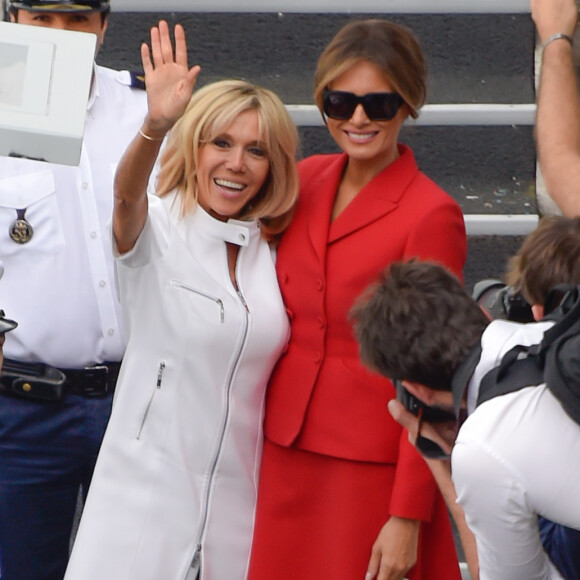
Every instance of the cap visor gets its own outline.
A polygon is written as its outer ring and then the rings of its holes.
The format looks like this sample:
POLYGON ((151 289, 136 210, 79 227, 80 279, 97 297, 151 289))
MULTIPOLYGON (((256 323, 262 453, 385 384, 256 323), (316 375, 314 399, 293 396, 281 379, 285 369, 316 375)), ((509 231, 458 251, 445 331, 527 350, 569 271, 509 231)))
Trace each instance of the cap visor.
POLYGON ((28 6, 21 9, 31 12, 100 12, 106 9, 102 7, 93 7, 81 4, 64 4, 57 3, 53 4, 45 4, 41 6, 28 6))

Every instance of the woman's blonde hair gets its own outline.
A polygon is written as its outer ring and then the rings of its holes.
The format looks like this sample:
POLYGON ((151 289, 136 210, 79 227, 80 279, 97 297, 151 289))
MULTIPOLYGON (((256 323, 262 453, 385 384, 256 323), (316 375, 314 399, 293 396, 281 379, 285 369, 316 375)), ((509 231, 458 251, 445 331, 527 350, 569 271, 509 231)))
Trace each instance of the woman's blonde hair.
POLYGON ((318 107, 322 113, 323 93, 333 81, 358 62, 367 61, 375 65, 388 79, 393 88, 404 100, 409 109, 409 113, 413 118, 417 118, 419 109, 424 105, 426 98, 427 67, 423 52, 415 35, 407 28, 387 20, 375 19, 353 21, 343 27, 330 42, 320 56, 315 74, 315 87, 314 96, 318 107))
POLYGON ((194 93, 184 113, 171 130, 161 159, 157 187, 158 195, 163 196, 176 189, 181 197, 183 214, 197 207, 199 195, 197 177, 200 148, 226 130, 239 114, 251 110, 257 111, 260 138, 263 142, 270 166, 266 181, 258 193, 241 211, 237 219, 260 219, 263 236, 270 239, 281 233, 289 224, 298 195, 299 182, 296 166, 296 155, 298 144, 297 130, 281 100, 271 91, 241 80, 224 80, 209 84, 194 93))

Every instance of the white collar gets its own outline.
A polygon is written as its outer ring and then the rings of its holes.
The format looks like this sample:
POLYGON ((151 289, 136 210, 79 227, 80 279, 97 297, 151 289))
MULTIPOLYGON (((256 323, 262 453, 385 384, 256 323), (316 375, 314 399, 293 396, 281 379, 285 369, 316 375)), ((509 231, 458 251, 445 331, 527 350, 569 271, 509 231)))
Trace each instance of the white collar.
POLYGON ((181 216, 181 196, 175 192, 165 197, 170 206, 169 210, 173 220, 183 236, 187 237, 189 231, 194 231, 203 236, 235 244, 239 246, 248 246, 251 240, 261 235, 258 220, 241 220, 230 218, 227 222, 216 219, 198 205, 184 216, 181 216))

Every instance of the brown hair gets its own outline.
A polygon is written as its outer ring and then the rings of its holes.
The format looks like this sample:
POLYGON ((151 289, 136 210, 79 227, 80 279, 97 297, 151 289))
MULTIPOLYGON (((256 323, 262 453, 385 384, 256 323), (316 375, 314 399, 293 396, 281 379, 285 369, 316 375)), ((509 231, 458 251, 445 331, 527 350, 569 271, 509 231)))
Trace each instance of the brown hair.
POLYGON ((323 92, 334 80, 359 61, 367 61, 375 65, 388 79, 393 88, 405 101, 413 118, 418 118, 418 111, 426 101, 426 90, 427 68, 423 52, 415 35, 405 27, 386 20, 376 19, 352 21, 343 27, 330 42, 319 58, 315 76, 315 87, 314 96, 318 107, 322 113, 323 92))
POLYGON ((163 196, 176 189, 181 197, 183 214, 192 209, 198 204, 198 192, 197 173, 200 147, 209 142, 232 123, 240 113, 250 110, 257 111, 260 131, 270 165, 269 174, 261 190, 241 212, 237 217, 241 219, 260 219, 261 231, 268 240, 283 232, 290 222, 298 195, 299 184, 296 163, 298 140, 297 130, 281 100, 271 91, 241 80, 225 80, 209 84, 194 93, 186 110, 171 130, 166 146, 161 158, 157 189, 158 195, 163 196))
POLYGON ((464 289, 458 279, 439 264, 411 260, 407 262, 395 262, 382 275, 377 284, 370 287, 355 306, 351 312, 363 362, 388 378, 414 381, 436 390, 451 390, 451 379, 457 367, 478 343, 489 321, 478 305, 464 289))
POLYGON ((554 216, 541 219, 537 228, 527 236, 519 250, 509 261, 505 281, 517 291, 521 292, 524 298, 531 304, 544 304, 550 289, 559 284, 580 284, 580 217, 570 218, 562 216, 554 216))

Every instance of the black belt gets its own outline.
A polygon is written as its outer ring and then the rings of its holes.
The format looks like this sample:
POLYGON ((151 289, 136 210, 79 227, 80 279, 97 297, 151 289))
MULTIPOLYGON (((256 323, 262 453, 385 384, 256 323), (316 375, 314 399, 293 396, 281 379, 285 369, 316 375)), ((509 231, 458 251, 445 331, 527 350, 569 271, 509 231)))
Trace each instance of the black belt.
POLYGON ((16 396, 38 400, 53 401, 61 400, 68 393, 88 398, 97 398, 106 396, 114 391, 120 368, 120 362, 109 362, 86 367, 79 369, 62 369, 39 363, 24 363, 5 358, 0 376, 0 391, 6 394, 16 396))

